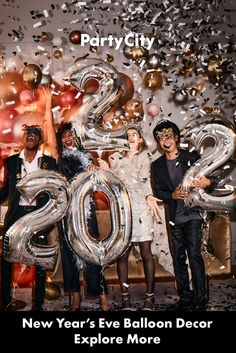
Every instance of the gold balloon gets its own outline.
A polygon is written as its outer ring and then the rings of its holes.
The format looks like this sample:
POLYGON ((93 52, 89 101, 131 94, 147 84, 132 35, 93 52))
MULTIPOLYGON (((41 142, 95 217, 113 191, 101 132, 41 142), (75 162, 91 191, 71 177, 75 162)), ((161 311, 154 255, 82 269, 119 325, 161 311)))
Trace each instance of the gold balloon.
POLYGON ((44 32, 42 32, 41 36, 41 40, 44 41, 48 41, 49 40, 49 36, 48 33, 44 32))
POLYGON ((25 66, 23 70, 22 75, 24 83, 27 87, 28 88, 36 88, 39 84, 40 83, 42 78, 42 74, 41 70, 37 65, 33 64, 29 64, 25 66))
POLYGON ((142 103, 140 100, 136 99, 131 99, 124 105, 125 116, 131 118, 141 118, 139 117, 143 115, 143 108, 142 103))
POLYGON ((191 75, 193 72, 196 66, 196 65, 193 61, 184 59, 182 62, 183 66, 180 70, 180 74, 186 76, 191 75))
POLYGON ((135 47, 137 46, 130 47, 126 45, 125 45, 123 49, 123 53, 126 58, 134 61, 135 62, 140 61, 138 60, 146 59, 148 55, 148 50, 142 47, 135 47))
POLYGON ((58 59, 62 58, 63 55, 62 50, 61 52, 58 48, 57 50, 55 50, 53 54, 56 59, 58 59))
POLYGON ((60 298, 61 294, 61 290, 60 290, 59 286, 52 282, 48 282, 46 283, 45 292, 45 299, 50 300, 56 300, 60 298))
POLYGON ((203 108, 203 109, 206 113, 207 114, 211 114, 213 112, 213 108, 211 107, 206 106, 206 107, 203 108))
POLYGON ((114 57, 112 55, 108 54, 107 55, 106 61, 109 63, 113 62, 114 61, 114 57))
POLYGON ((216 55, 217 56, 212 56, 209 58, 208 65, 207 70, 208 68, 208 72, 212 73, 213 71, 213 73, 217 72, 220 67, 222 63, 222 59, 221 57, 216 55))
POLYGON ((163 83, 163 79, 161 73, 157 71, 146 72, 144 79, 144 86, 149 89, 153 91, 157 91, 156 90, 161 88, 163 83))
POLYGON ((208 78, 210 83, 215 84, 221 82, 222 82, 226 79, 227 75, 227 63, 223 60, 221 56, 215 55, 209 58, 207 70, 208 70, 208 78))
POLYGON ((119 105, 122 106, 129 100, 133 97, 134 93, 134 86, 133 82, 128 75, 125 74, 120 72, 119 75, 122 81, 122 85, 123 93, 119 100, 119 105))
POLYGON ((116 111, 116 108, 112 108, 108 113, 106 113, 100 121, 99 124, 104 130, 111 131, 117 130, 122 128, 123 126, 124 128, 124 122, 125 120, 122 114, 119 114, 122 112, 116 111))

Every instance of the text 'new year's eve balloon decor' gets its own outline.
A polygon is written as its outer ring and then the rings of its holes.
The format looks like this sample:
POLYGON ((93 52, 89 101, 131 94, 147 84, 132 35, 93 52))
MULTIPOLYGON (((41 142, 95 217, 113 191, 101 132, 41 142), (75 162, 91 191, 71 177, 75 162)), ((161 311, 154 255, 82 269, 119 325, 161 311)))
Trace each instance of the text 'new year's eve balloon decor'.
POLYGON ((224 118, 218 115, 211 115, 207 116, 199 117, 198 118, 190 121, 183 130, 183 136, 195 146, 198 151, 206 138, 210 138, 214 140, 214 146, 204 155, 188 169, 183 179, 182 186, 188 192, 188 196, 185 200, 186 205, 190 207, 197 206, 201 206, 205 209, 216 211, 231 211, 236 209, 236 193, 235 186, 228 185, 228 190, 217 190, 217 195, 209 193, 204 189, 199 190, 192 186, 194 179, 200 176, 208 176, 217 170, 223 167, 233 154, 236 146, 236 140, 235 127, 228 121, 224 118))
POLYGON ((106 113, 111 109, 122 95, 123 93, 122 84, 122 80, 117 70, 110 64, 99 59, 93 59, 89 58, 85 59, 81 58, 76 60, 67 73, 67 78, 71 85, 77 88, 78 90, 83 91, 87 83, 92 80, 96 80, 99 84, 97 92, 89 96, 86 101, 80 109, 73 123, 77 136, 80 137, 83 147, 88 150, 94 150, 98 149, 102 150, 123 149, 126 147, 126 140, 122 138, 126 129, 125 125, 119 129, 110 131, 106 131, 99 123, 104 115, 106 113))
POLYGON ((105 267, 115 262, 127 249, 130 244, 131 234, 131 211, 129 197, 123 182, 111 171, 98 170, 92 173, 86 172, 80 174, 73 180, 71 185, 72 199, 67 218, 68 236, 69 241, 74 251, 82 258, 86 261, 104 266, 105 267), (108 196, 110 203, 110 208, 112 229, 108 237, 99 241, 90 234, 86 223, 85 206, 86 198, 95 191, 101 191, 108 196))
POLYGON ((23 263, 27 265, 38 265, 46 269, 53 269, 55 264, 59 247, 58 245, 37 245, 32 241, 32 237, 37 233, 53 225, 65 216, 70 203, 70 193, 69 184, 65 178, 58 173, 51 171, 40 170, 29 174, 19 181, 17 187, 24 198, 28 200, 34 199, 41 193, 49 193, 49 200, 44 206, 24 216, 15 222, 7 231, 4 238, 4 256, 9 262, 23 263))

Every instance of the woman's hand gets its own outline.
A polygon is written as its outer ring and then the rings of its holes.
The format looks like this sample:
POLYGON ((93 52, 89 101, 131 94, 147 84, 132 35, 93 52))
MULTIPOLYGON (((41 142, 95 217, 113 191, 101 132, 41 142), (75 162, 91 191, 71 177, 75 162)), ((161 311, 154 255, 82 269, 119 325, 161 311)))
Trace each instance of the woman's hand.
POLYGON ((157 202, 161 202, 163 201, 157 198, 152 195, 148 195, 146 199, 148 206, 152 215, 152 217, 156 218, 160 218, 158 219, 162 220, 160 213, 160 210, 158 205, 157 202))
POLYGON ((109 170, 110 168, 109 169, 109 164, 104 160, 100 158, 97 159, 97 160, 100 168, 104 170, 109 170))

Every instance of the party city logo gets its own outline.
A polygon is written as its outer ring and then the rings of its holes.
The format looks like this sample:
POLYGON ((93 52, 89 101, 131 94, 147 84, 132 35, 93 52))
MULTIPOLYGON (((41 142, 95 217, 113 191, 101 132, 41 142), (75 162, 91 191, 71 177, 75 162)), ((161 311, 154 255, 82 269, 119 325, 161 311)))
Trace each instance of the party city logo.
POLYGON ((92 46, 103 46, 107 45, 111 47, 114 47, 115 50, 119 50, 123 44, 128 46, 130 47, 137 46, 135 47, 141 46, 145 47, 148 50, 150 50, 152 46, 155 39, 156 38, 150 38, 143 35, 130 33, 124 37, 117 38, 112 35, 108 35, 107 37, 101 37, 97 36, 95 37, 91 37, 90 35, 82 33, 81 36, 81 46, 84 46, 89 43, 92 46))

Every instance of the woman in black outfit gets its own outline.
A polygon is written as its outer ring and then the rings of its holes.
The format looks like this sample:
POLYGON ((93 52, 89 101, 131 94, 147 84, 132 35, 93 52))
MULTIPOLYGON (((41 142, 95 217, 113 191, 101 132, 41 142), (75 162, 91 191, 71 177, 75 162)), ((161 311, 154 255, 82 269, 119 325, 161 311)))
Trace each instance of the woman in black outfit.
MULTIPOLYGON (((64 123, 59 129, 57 133, 58 149, 60 152, 58 164, 60 172, 69 180, 77 174, 85 171, 88 169, 92 170, 94 166, 91 163, 91 158, 89 153, 83 150, 81 146, 76 143, 73 133, 71 123, 64 123)), ((62 266, 64 281, 64 290, 70 293, 72 297, 72 303, 71 310, 80 310, 80 282, 79 278, 80 272, 80 267, 81 263, 79 258, 73 251, 69 245, 66 232, 62 221, 61 226, 61 241, 62 266)), ((104 277, 102 273, 102 266, 86 263, 84 272, 87 285, 88 292, 94 295, 99 295, 100 299, 100 304, 103 311, 109 310, 109 306, 107 300, 107 294, 108 288, 104 277)), ((99 236, 96 214, 96 207, 91 197, 90 202, 90 215, 88 218, 88 228, 90 232, 95 238, 99 236)))

